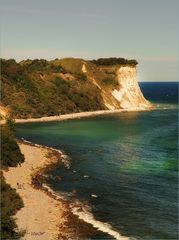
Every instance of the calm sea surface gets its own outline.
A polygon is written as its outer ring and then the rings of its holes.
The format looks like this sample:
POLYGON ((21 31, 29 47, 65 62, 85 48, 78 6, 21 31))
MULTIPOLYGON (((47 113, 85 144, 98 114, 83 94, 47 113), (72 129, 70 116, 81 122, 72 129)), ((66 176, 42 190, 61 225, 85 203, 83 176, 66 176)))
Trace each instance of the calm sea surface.
MULTIPOLYGON (((48 185, 56 192, 68 197, 71 202, 79 201, 86 215, 93 216, 94 226, 98 220, 100 224, 109 223, 105 225, 108 233, 109 228, 127 237, 137 239, 178 239, 177 219, 178 215, 178 153, 177 149, 178 137, 178 116, 177 112, 178 92, 178 83, 140 83, 141 88, 146 98, 158 105, 158 110, 148 112, 126 113, 61 122, 24 124, 18 125, 16 129, 16 134, 18 138, 22 137, 32 142, 51 146, 58 149, 62 149, 70 158, 70 168, 61 165, 49 173, 48 185), (54 180, 53 176, 61 176, 62 180, 54 180)), ((112 233, 108 236, 112 238, 112 233)))

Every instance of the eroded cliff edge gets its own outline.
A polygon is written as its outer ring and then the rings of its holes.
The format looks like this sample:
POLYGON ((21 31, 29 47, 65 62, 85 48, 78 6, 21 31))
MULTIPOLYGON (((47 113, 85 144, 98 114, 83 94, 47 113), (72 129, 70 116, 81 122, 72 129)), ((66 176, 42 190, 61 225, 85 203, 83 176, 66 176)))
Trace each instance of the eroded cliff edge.
POLYGON ((16 118, 23 118, 49 116, 62 114, 88 111, 124 109, 129 110, 142 110, 151 108, 150 102, 145 99, 138 84, 137 77, 137 62, 134 60, 128 60, 121 58, 111 58, 88 61, 81 59, 67 58, 65 59, 56 59, 51 61, 43 60, 26 60, 18 63, 14 60, 1 60, 2 74, 1 73, 2 89, 2 99, 1 108, 16 118))
POLYGON ((135 65, 117 65, 115 66, 106 66, 100 67, 99 71, 103 71, 108 74, 113 74, 113 78, 115 79, 117 83, 112 87, 111 88, 107 87, 108 88, 104 87, 102 89, 102 96, 106 107, 111 110, 120 109, 136 110, 137 109, 146 109, 151 108, 151 106, 150 102, 145 99, 142 93, 138 83, 137 76, 137 66, 135 65))

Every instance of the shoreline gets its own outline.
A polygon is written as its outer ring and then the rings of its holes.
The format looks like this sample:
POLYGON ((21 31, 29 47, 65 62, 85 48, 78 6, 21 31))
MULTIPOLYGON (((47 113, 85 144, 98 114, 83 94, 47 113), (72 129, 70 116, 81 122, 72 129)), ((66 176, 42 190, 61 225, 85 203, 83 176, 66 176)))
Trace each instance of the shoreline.
MULTIPOLYGON (((14 119, 15 123, 25 123, 42 122, 49 122, 62 121, 74 119, 89 117, 104 115, 108 115, 118 113, 136 112, 145 112, 153 110, 155 110, 154 106, 149 108, 144 109, 140 108, 132 109, 127 109, 109 110, 104 110, 85 112, 73 113, 61 115, 45 117, 37 118, 19 119, 14 119)), ((0 125, 2 125, 6 123, 6 120, 0 120, 0 125)))
POLYGON ((62 225, 65 221, 63 214, 65 210, 64 203, 62 202, 56 201, 43 192, 33 187, 32 183, 32 179, 35 174, 45 168, 58 163, 59 159, 53 156, 50 160, 47 156, 50 152, 52 155, 52 151, 25 143, 18 143, 22 153, 25 157, 25 161, 20 165, 16 167, 9 167, 8 171, 3 171, 3 174, 7 183, 11 185, 11 187, 15 189, 22 199, 24 203, 24 207, 20 209, 14 217, 17 224, 19 230, 25 230, 25 234, 22 239, 32 240, 38 237, 38 239, 57 239, 59 232, 58 226, 62 225), (58 210, 59 220, 56 214, 58 210))
POLYGON ((18 141, 19 146, 25 157, 25 162, 16 167, 9 167, 9 169, 3 171, 3 174, 7 183, 11 185, 11 187, 15 189, 22 199, 24 203, 24 207, 20 209, 14 217, 20 231, 25 231, 25 235, 21 239, 28 240, 32 240, 36 239, 43 240, 70 239, 86 239, 95 236, 103 236, 106 234, 91 225, 91 224, 86 222, 79 218, 77 215, 73 214, 68 202, 60 196, 57 199, 52 192, 48 190, 48 188, 43 186, 42 182, 43 176, 48 169, 62 163, 63 152, 62 152, 49 147, 22 141, 18 141))

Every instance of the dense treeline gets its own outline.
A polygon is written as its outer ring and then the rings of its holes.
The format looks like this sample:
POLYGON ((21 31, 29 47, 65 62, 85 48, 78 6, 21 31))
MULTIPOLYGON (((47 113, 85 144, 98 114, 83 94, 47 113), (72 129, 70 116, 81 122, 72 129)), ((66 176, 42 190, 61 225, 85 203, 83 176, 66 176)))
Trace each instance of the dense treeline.
POLYGON ((23 207, 23 202, 22 200, 15 190, 11 188, 9 184, 6 183, 2 173, 2 169, 5 169, 12 166, 16 166, 24 161, 24 157, 20 151, 19 147, 16 142, 13 133, 11 129, 11 125, 9 126, 6 125, 1 128, 1 184, 1 200, 0 198, 1 204, 1 239, 5 240, 10 239, 20 239, 23 233, 18 232, 16 223, 15 222, 12 216, 21 208, 23 207))
POLYGON ((18 210, 23 207, 23 203, 22 200, 16 192, 15 189, 12 189, 9 184, 6 183, 4 178, 2 174, 1 175, 1 200, 0 198, 1 204, 1 238, 2 240, 13 239, 20 239, 20 238, 22 235, 23 234, 17 231, 17 226, 12 216, 15 215, 18 210))
POLYGON ((14 167, 23 162, 24 161, 24 157, 21 152, 19 147, 14 137, 12 130, 7 126, 3 126, 1 130, 1 150, 2 148, 1 155, 1 167, 3 168, 10 167, 14 167))
POLYGON ((81 72, 73 74, 67 73, 63 67, 54 65, 46 60, 34 60, 32 61, 28 60, 22 64, 17 63, 16 61, 11 59, 12 60, 2 60, 1 66, 2 70, 2 92, 1 96, 3 104, 11 109, 13 117, 17 118, 21 118, 49 116, 74 112, 99 110, 105 108, 103 102, 99 89, 88 81, 86 75, 81 72), (69 75, 73 80, 68 80, 69 75))
POLYGON ((1 59, 1 65, 2 63, 1 71, 2 75, 8 77, 10 77, 15 80, 18 80, 18 77, 20 77, 20 74, 29 73, 27 72, 36 71, 44 71, 48 72, 49 71, 66 73, 65 69, 61 66, 57 66, 44 59, 39 59, 22 61, 21 63, 17 63, 14 59, 4 60, 6 59, 1 59))
POLYGON ((126 65, 135 66, 139 63, 137 61, 132 59, 133 60, 129 60, 124 58, 100 58, 96 60, 94 60, 90 61, 97 65, 101 65, 102 67, 102 65, 107 66, 116 65, 120 64, 118 65, 126 65))

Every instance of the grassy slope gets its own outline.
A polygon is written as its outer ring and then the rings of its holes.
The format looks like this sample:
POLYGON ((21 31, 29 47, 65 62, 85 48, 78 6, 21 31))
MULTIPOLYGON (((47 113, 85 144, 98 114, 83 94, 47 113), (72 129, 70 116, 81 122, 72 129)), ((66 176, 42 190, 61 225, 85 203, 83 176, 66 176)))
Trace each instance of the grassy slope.
POLYGON ((11 109, 13 117, 19 118, 24 117, 37 117, 55 115, 73 112, 87 111, 94 110, 104 109, 103 102, 98 88, 90 83, 87 79, 85 75, 78 71, 73 74, 61 67, 56 67, 55 65, 48 62, 37 61, 33 61, 29 64, 18 64, 12 61, 2 61, 2 103, 11 109), (70 81, 68 78, 74 79, 70 81))
POLYGON ((68 58, 64 59, 57 59, 52 61, 40 60, 26 60, 18 64, 13 60, 1 60, 2 72, 2 101, 3 105, 9 108, 13 117, 18 118, 40 117, 45 116, 50 116, 74 112, 89 111, 102 110, 106 109, 102 95, 102 88, 105 91, 117 87, 117 82, 115 78, 115 71, 116 65, 114 64, 116 60, 112 59, 113 66, 109 66, 109 58, 107 61, 108 66, 105 66, 107 60, 100 62, 86 61, 81 59, 68 58), (82 67, 84 63, 88 73, 82 73, 82 67))

